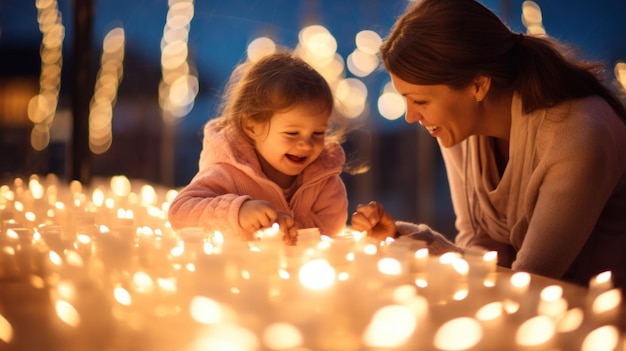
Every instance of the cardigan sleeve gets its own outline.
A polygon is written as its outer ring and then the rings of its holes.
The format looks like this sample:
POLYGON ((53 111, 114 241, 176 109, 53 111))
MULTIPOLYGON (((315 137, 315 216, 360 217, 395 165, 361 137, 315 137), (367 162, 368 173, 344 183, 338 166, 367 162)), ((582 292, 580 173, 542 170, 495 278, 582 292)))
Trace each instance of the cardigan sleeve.
POLYGON ((203 170, 185 187, 181 190, 172 202, 168 211, 169 221, 174 229, 180 229, 186 227, 200 227, 210 230, 219 230, 226 235, 241 235, 243 231, 239 224, 239 210, 243 202, 251 198, 247 195, 238 195, 234 190, 231 176, 225 171, 218 167, 211 167, 203 170))
POLYGON ((552 277, 561 278, 576 258, 589 238, 604 207, 620 179, 621 175, 616 165, 622 162, 620 158, 619 143, 611 138, 612 134, 608 127, 600 123, 594 123, 592 118, 582 119, 571 116, 560 123, 552 123, 543 138, 538 140, 538 153, 540 160, 527 190, 527 206, 528 228, 524 237, 518 239, 519 250, 512 268, 552 277))

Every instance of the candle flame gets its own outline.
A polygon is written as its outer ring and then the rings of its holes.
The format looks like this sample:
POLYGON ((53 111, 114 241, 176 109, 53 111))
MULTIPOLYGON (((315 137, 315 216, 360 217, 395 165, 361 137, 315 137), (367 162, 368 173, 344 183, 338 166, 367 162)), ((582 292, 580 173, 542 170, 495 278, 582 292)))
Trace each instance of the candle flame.
POLYGON ((521 324, 516 334, 516 341, 518 345, 527 346, 535 346, 543 344, 550 340, 553 336, 555 332, 555 325, 551 318, 547 316, 538 316, 530 319, 521 324))
POLYGON ((372 244, 368 244, 363 248, 363 252, 368 255, 375 255, 378 251, 378 249, 376 245, 372 244))
POLYGON ((511 276, 510 280, 512 285, 519 288, 528 287, 530 283, 531 277, 529 273, 525 272, 516 272, 511 276))
POLYGON ((457 253, 453 252, 447 252, 443 254, 439 257, 439 259, 440 263, 445 264, 451 264, 461 256, 457 253))
POLYGON ((14 229, 10 228, 9 227, 6 234, 8 238, 13 239, 19 239, 19 235, 18 234, 14 229))
POLYGON ((72 250, 68 250, 67 252, 66 250, 65 257, 66 263, 72 266, 77 267, 81 267, 84 265, 82 257, 77 252, 72 250))
POLYGON ((465 299, 466 299, 469 294, 469 290, 467 288, 463 287, 464 288, 460 288, 454 292, 452 299, 456 301, 461 301, 465 299))
POLYGON ((196 321, 203 324, 215 324, 222 321, 225 315, 224 310, 221 304, 214 300, 210 298, 202 296, 196 296, 191 299, 190 305, 190 313, 192 318, 196 321))
POLYGON ((458 257, 452 261, 452 265, 455 271, 464 276, 468 275, 469 269, 469 264, 465 259, 458 257))
POLYGON ((5 317, 0 314, 0 340, 4 341, 6 344, 10 344, 14 334, 13 329, 10 323, 5 317))
POLYGON ((74 306, 70 303, 66 301, 62 300, 57 300, 55 304, 55 310, 58 317, 64 322, 68 325, 72 327, 78 327, 81 321, 80 316, 78 312, 74 306))
POLYGON ((154 289, 155 285, 153 279, 147 273, 143 272, 136 272, 133 276, 133 280, 134 288, 137 292, 142 293, 151 293, 154 289))
POLYGON ((97 188, 93 191, 92 196, 92 200, 95 205, 99 207, 101 207, 104 202, 104 197, 105 199, 104 192, 99 188, 97 188))
POLYGON ((619 340, 619 332, 615 326, 610 325, 606 325, 598 328, 589 333, 585 338, 582 344, 581 349, 583 351, 610 351, 615 350, 618 344, 619 340))
POLYGON ((113 292, 114 298, 119 304, 126 306, 130 306, 132 302, 132 298, 130 293, 124 288, 120 286, 116 286, 118 287, 115 287, 113 292))
POLYGON ((613 285, 612 284, 612 272, 610 271, 607 271, 600 273, 592 278, 590 282, 590 287, 603 286, 613 285))
POLYGON ((420 248, 422 249, 418 249, 415 253, 415 258, 420 259, 427 258, 429 254, 429 252, 428 248, 420 248))
POLYGON ((24 207, 23 203, 19 201, 15 201, 14 203, 14 207, 16 211, 21 212, 23 212, 24 211, 24 207))
POLYGON ((160 290, 164 292, 173 293, 177 292, 177 285, 176 278, 170 277, 172 278, 157 278, 157 284, 160 290))
POLYGON ((365 346, 386 348, 384 347, 398 347, 404 345, 413 333, 417 325, 416 317, 411 310, 404 306, 400 305, 388 305, 382 307, 375 312, 365 330, 362 338, 365 346))
POLYGON ((503 307, 505 311, 509 314, 513 314, 519 311, 520 306, 519 302, 515 301, 511 299, 505 299, 503 302, 503 307))
POLYGON ((547 301, 556 301, 560 299, 562 297, 563 293, 563 289, 561 286, 557 285, 551 285, 546 287, 541 290, 540 295, 541 299, 547 301))
POLYGON ((386 257, 388 258, 383 258, 378 261, 377 266, 379 271, 384 274, 389 275, 398 275, 402 274, 402 265, 397 259, 386 257))
POLYGON ((504 310, 503 302, 492 302, 480 308, 476 313, 475 317, 477 320, 484 321, 494 320, 502 315, 504 310))
POLYGON ((485 253, 483 257, 483 260, 487 262, 493 262, 497 261, 498 255, 497 251, 490 251, 486 253, 485 253))
POLYGON ((62 264, 62 259, 59 254, 54 251, 49 251, 48 256, 51 263, 56 266, 61 266, 62 264))
POLYGON ((557 327, 557 331, 562 333, 569 332, 576 330, 582 323, 584 318, 584 314, 582 309, 577 307, 578 308, 573 308, 566 312, 563 316, 558 322, 557 327))
POLYGON ((302 265, 302 266, 299 270, 299 280, 302 285, 310 289, 317 290, 321 290, 330 287, 333 283, 335 279, 335 269, 329 264, 327 260, 319 258, 311 260, 302 265))
POLYGON ((121 175, 111 177, 110 185, 111 189, 116 196, 123 197, 128 196, 131 190, 131 186, 130 181, 127 177, 122 175, 121 175))
POLYGON ((267 348, 273 350, 286 350, 299 348, 303 345, 304 338, 299 329, 290 323, 278 322, 280 323, 273 323, 269 325, 263 330, 262 339, 267 348))
POLYGON ((434 345, 441 350, 462 350, 471 348, 480 342, 483 336, 483 330, 481 324, 473 318, 465 317, 459 317, 451 320, 443 324, 436 333, 434 339, 434 345))
POLYGON ((600 314, 604 312, 612 310, 618 307, 621 303, 621 294, 620 289, 616 288, 602 293, 596 297, 593 303, 592 308, 592 312, 596 314, 600 314))
POLYGON ((426 288, 428 285, 428 281, 424 278, 417 278, 415 281, 415 285, 420 288, 426 288))

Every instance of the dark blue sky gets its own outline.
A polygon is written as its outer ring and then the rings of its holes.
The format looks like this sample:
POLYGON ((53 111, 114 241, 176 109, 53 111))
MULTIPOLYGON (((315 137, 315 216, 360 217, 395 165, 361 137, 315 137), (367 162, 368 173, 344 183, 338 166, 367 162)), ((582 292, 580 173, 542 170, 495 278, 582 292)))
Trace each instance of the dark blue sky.
MULTIPOLYGON (((316 23, 326 26, 337 39, 339 52, 344 58, 355 48, 354 37, 359 30, 371 29, 385 36, 395 19, 406 7, 406 0, 197 0, 189 38, 190 56, 197 67, 200 76, 207 76, 211 86, 200 86, 201 94, 220 89, 234 66, 244 57, 247 44, 260 35, 268 35, 278 44, 292 47, 296 44, 299 30, 305 25, 316 23)), ((549 34, 563 41, 576 44, 592 59, 601 60, 611 67, 618 61, 626 61, 626 0, 604 0, 592 2, 585 0, 536 0, 543 10, 543 23, 549 34)), ((94 43, 100 43, 104 35, 113 27, 124 26, 128 50, 149 65, 158 65, 160 54, 160 42, 167 10, 167 0, 96 0, 94 43)), ((37 28, 35 0, 0 0, 0 49, 17 46, 37 48, 42 35, 37 28)), ((523 31, 520 0, 483 0, 484 4, 493 10, 516 31, 523 31)), ((179 127, 195 129, 205 121, 212 102, 198 100, 196 107, 179 127)), ((58 0, 66 30, 65 51, 71 46, 72 31, 72 0, 58 0)), ((387 79, 386 74, 381 71, 366 79, 371 96, 376 97, 387 79)), ((394 128, 405 123, 401 121, 385 122, 385 127, 394 128)), ((10 67, 3 68, 11 72, 10 67)))

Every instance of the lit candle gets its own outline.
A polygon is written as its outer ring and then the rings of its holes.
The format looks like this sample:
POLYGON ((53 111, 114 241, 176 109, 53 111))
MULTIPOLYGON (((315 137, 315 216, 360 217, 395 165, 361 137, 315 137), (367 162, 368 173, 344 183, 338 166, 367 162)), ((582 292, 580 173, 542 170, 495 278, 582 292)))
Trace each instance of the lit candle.
POLYGON ((568 305, 567 301, 563 297, 563 288, 559 285, 551 285, 546 287, 541 291, 540 295, 540 299, 537 311, 540 315, 544 315, 556 320, 565 314, 567 310, 568 305))

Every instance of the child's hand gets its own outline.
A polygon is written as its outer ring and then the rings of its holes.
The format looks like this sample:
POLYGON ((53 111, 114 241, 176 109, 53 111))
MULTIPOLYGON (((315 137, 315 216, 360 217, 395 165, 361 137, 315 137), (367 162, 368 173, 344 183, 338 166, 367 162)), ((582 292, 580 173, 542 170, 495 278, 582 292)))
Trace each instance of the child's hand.
POLYGON ((295 245, 297 242, 297 235, 298 227, 292 217, 288 214, 283 212, 279 212, 277 222, 279 224, 280 228, 283 232, 283 242, 287 245, 295 245))
POLYGON ((267 201, 259 200, 246 200, 241 206, 239 213, 239 223, 242 228, 247 231, 247 240, 253 240, 253 233, 263 228, 269 227, 278 219, 278 213, 267 201))

